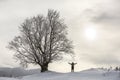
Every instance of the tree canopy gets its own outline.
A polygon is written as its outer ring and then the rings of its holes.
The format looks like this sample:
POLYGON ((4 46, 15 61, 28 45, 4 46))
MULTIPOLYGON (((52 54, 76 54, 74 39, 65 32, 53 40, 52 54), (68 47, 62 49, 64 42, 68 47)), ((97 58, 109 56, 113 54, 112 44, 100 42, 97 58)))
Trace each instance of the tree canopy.
POLYGON ((9 49, 11 49, 15 51, 15 56, 19 61, 20 59, 20 64, 25 65, 29 64, 30 63, 39 65, 41 68, 41 72, 47 71, 48 69, 48 64, 54 60, 55 60, 59 59, 62 55, 63 54, 73 54, 73 47, 71 42, 67 37, 67 29, 66 31, 67 26, 65 25, 64 20, 60 18, 59 12, 58 12, 54 10, 48 10, 48 13, 46 17, 45 17, 41 15, 35 16, 31 18, 25 20, 19 28, 21 34, 13 39, 9 44, 9 49))

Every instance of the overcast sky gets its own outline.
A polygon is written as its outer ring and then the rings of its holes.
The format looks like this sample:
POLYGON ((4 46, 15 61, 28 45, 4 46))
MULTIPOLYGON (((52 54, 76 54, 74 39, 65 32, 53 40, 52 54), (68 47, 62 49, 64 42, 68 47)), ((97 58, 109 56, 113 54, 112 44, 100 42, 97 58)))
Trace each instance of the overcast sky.
MULTIPOLYGON (((18 65, 13 58, 14 53, 5 47, 9 44, 7 43, 13 39, 13 38, 19 34, 18 26, 27 18, 30 17, 40 14, 46 15, 48 9, 54 9, 59 11, 62 19, 63 18, 64 18, 66 25, 67 23, 68 29, 68 37, 73 41, 74 47, 74 51, 76 55, 74 61, 78 63, 76 66, 76 71, 92 67, 106 67, 111 66, 120 65, 120 1, 118 0, 0 0, 0 67, 14 67, 18 66, 18 65), (86 32, 89 32, 89 28, 91 30, 92 28, 93 32, 88 33, 86 32), (90 34, 91 35, 86 35, 86 34, 90 34), (94 37, 94 39, 90 38, 94 37)), ((70 66, 66 63, 70 60, 66 55, 66 59, 62 62, 56 62, 50 65, 50 69, 52 70, 61 71, 69 71, 70 66), (60 65, 64 63, 64 67, 60 65)))

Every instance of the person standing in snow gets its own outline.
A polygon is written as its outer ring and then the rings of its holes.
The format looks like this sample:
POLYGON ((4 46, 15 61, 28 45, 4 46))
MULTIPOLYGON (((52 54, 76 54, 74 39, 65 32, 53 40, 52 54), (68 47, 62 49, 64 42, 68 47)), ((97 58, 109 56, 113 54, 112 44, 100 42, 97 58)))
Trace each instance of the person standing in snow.
POLYGON ((71 72, 74 72, 74 66, 78 63, 71 62, 73 63, 69 63, 71 66, 71 72))

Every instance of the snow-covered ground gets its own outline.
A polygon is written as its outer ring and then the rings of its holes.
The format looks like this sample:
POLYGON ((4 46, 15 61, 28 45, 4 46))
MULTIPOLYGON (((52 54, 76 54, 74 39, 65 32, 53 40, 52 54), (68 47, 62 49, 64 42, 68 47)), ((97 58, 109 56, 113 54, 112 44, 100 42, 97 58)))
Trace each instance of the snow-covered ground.
POLYGON ((0 77, 17 77, 29 75, 33 74, 40 73, 40 69, 36 69, 26 70, 23 68, 18 67, 16 68, 12 68, 2 67, 4 68, 0 68, 0 77))
POLYGON ((48 72, 36 74, 25 76, 21 77, 11 78, 1 77, 0 80, 120 80, 120 72, 118 71, 112 71, 114 70, 109 71, 100 69, 88 69, 90 70, 86 70, 79 72, 65 73, 49 72, 51 71, 48 72))

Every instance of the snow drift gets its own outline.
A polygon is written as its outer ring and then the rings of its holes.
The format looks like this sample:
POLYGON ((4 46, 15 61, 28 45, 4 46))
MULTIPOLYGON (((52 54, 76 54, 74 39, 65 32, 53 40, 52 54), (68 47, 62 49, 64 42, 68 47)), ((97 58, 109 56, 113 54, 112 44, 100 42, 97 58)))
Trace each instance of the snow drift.
POLYGON ((1 77, 0 80, 120 80, 120 72, 118 71, 111 70, 109 71, 101 69, 96 69, 92 68, 94 69, 90 69, 79 72, 64 73, 51 72, 51 71, 43 73, 39 73, 31 75, 20 77, 22 78, 16 77, 18 78, 5 78, 1 77))
POLYGON ((38 69, 24 70, 26 69, 18 67, 16 68, 6 68, 2 67, 4 68, 0 68, 0 77, 17 77, 29 75, 33 74, 40 73, 40 70, 38 69))

